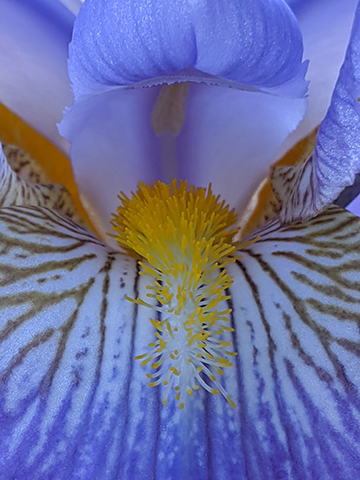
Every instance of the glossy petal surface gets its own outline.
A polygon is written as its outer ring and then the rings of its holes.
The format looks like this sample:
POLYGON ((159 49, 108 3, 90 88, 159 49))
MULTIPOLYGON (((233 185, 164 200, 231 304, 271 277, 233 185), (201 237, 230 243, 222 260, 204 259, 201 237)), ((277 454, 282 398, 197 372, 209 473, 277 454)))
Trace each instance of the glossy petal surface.
POLYGON ((47 0, 1 0, 0 5, 0 60, 1 64, 0 89, 0 101, 63 151, 68 151, 68 144, 57 132, 56 123, 60 120, 65 106, 71 103, 70 83, 67 76, 66 62, 73 23, 75 18, 66 7, 57 1, 47 0))

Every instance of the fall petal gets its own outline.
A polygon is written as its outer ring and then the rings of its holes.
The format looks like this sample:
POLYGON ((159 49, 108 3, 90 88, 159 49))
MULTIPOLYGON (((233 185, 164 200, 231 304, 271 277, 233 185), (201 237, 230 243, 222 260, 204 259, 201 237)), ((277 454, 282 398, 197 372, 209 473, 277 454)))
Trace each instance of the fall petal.
POLYGON ((246 478, 294 479, 309 478, 357 478, 360 472, 360 368, 359 334, 360 270, 359 255, 360 225, 357 217, 337 207, 332 207, 306 223, 281 227, 275 222, 268 224, 253 235, 260 235, 260 239, 247 250, 237 265, 230 267, 235 281, 231 289, 238 356, 239 405, 242 405, 243 431, 247 474, 246 478))
POLYGON ((221 397, 200 391, 192 396, 182 412, 178 409, 172 396, 167 407, 161 405, 162 388, 149 388, 145 374, 150 369, 132 359, 143 351, 154 336, 147 309, 128 302, 124 296, 145 296, 147 283, 146 277, 140 276, 134 260, 109 249, 85 229, 50 209, 19 206, 0 209, 0 402, 1 448, 0 471, 7 478, 101 478, 105 480, 157 478, 182 478, 279 479, 316 478, 323 474, 351 480, 360 473, 359 428, 360 417, 359 380, 359 307, 360 235, 359 219, 339 208, 333 208, 306 224, 281 227, 274 222, 258 232, 261 236, 229 270, 235 280, 230 290, 233 313, 230 320, 235 331, 226 333, 224 340, 231 340, 238 353, 233 366, 224 373, 223 383, 237 404, 235 410, 221 397))
POLYGON ((68 151, 68 144, 59 135, 56 128, 56 124, 61 118, 64 107, 71 103, 70 83, 68 79, 66 65, 68 46, 70 40, 74 17, 67 8, 58 1, 44 0, 2 0, 0 6, 0 39, 1 43, 0 54, 1 67, 0 86, 0 101, 63 151, 68 151))

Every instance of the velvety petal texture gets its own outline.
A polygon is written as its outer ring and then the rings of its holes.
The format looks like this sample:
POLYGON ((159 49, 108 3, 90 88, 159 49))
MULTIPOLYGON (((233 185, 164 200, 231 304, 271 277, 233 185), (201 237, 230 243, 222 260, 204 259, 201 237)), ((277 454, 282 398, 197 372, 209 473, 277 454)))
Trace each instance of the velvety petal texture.
POLYGON ((337 198, 342 190, 354 182, 355 176, 360 170, 360 162, 359 158, 360 146, 359 134, 360 128, 360 107, 359 103, 360 91, 360 6, 358 6, 347 52, 332 98, 331 105, 319 130, 314 154, 310 157, 304 165, 291 168, 283 167, 274 172, 274 187, 284 204, 281 216, 282 222, 290 222, 296 220, 303 221, 319 212, 325 206, 337 198))
POLYGON ((233 0, 197 1, 175 0, 170 3, 163 0, 149 2, 142 0, 128 1, 108 0, 104 3, 97 0, 87 0, 77 18, 70 50, 69 72, 75 98, 100 91, 112 86, 130 85, 157 77, 175 75, 180 71, 192 68, 205 73, 241 83, 263 87, 277 86, 292 80, 296 77, 303 78, 304 71, 301 67, 302 49, 301 35, 297 23, 286 3, 281 0, 251 0, 244 2, 233 0))
POLYGON ((17 206, 0 209, 0 401, 0 475, 6 478, 137 480, 194 478, 199 479, 260 480, 334 478, 352 480, 360 475, 359 320, 360 220, 338 208, 333 208, 307 224, 280 228, 278 224, 269 225, 260 232, 261 237, 228 271, 235 278, 228 306, 232 308, 231 325, 235 330, 226 334, 224 340, 231 341, 238 355, 223 377, 223 384, 236 403, 235 410, 222 398, 200 390, 190 397, 183 411, 177 409, 173 395, 165 407, 161 404, 162 388, 150 388, 145 374, 151 369, 134 360, 154 337, 148 309, 131 304, 124 296, 145 295, 148 282, 139 273, 134 260, 110 250, 82 227, 49 209, 17 206))
POLYGON ((63 152, 68 152, 68 143, 58 134, 56 123, 61 119, 64 108, 71 103, 70 83, 67 76, 66 63, 68 51, 68 44, 71 38, 72 27, 75 17, 66 7, 57 0, 0 0, 0 61, 1 65, 0 86, 0 101, 12 111, 48 139, 63 152))

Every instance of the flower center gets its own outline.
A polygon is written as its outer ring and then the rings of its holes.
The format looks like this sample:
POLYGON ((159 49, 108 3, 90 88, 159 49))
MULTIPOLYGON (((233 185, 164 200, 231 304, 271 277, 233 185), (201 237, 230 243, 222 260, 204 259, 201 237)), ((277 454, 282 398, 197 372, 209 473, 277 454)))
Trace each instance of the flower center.
POLYGON ((184 406, 185 399, 201 386, 213 394, 222 394, 234 408, 234 403, 220 382, 224 368, 233 366, 230 359, 237 354, 231 350, 232 343, 223 339, 224 333, 234 331, 229 325, 230 310, 226 302, 230 299, 225 290, 232 284, 232 277, 227 274, 225 267, 229 262, 234 262, 238 257, 234 256, 238 246, 233 243, 232 239, 237 230, 233 228, 236 218, 235 212, 213 195, 210 184, 207 190, 203 188, 188 187, 186 182, 180 182, 178 187, 175 179, 169 186, 158 181, 152 186, 139 184, 137 193, 130 199, 121 192, 119 196, 121 204, 111 222, 118 244, 129 253, 136 256, 142 269, 141 274, 150 276, 154 279, 147 296, 157 302, 155 306, 140 298, 127 300, 160 312, 160 320, 149 318, 155 330, 155 340, 148 344, 149 350, 135 359, 142 359, 142 366, 150 364, 153 371, 147 374, 150 386, 165 385, 163 404, 166 405, 169 392, 173 389, 180 408, 184 406))

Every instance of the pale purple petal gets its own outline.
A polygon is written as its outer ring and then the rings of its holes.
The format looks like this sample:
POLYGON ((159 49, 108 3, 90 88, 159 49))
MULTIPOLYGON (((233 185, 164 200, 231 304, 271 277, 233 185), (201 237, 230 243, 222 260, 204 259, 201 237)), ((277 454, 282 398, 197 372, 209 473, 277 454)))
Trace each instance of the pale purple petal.
MULTIPOLYGON (((260 180, 268 174, 268 168, 282 142, 297 126, 304 113, 306 84, 303 80, 307 64, 301 64, 302 46, 298 27, 290 10, 284 2, 255 0, 245 3, 219 0, 215 3, 182 1, 178 0, 172 3, 160 1, 151 3, 140 0, 130 2, 87 0, 80 12, 75 24, 73 39, 70 47, 69 72, 76 101, 61 125, 61 133, 73 144, 71 156, 77 181, 90 214, 101 218, 101 233, 106 229, 107 222, 117 203, 115 194, 126 184, 125 190, 134 189, 137 180, 148 180, 152 169, 152 179, 158 178, 161 161, 166 155, 166 148, 162 148, 157 140, 150 141, 149 130, 151 105, 136 104, 137 96, 149 99, 151 94, 140 93, 142 88, 177 81, 191 81, 185 124, 169 155, 177 156, 177 168, 173 169, 174 175, 160 176, 166 182, 176 175, 200 186, 213 181, 215 190, 234 205, 243 206, 260 180), (132 125, 131 139, 136 145, 136 158, 121 148, 123 141, 114 142, 115 137, 121 138, 120 127, 126 115, 131 115, 131 105, 119 107, 119 120, 113 107, 111 116, 116 134, 108 138, 106 155, 97 147, 108 134, 109 126, 97 120, 102 101, 107 104, 106 95, 121 95, 120 89, 129 90, 128 99, 133 98, 136 115, 143 113, 143 119, 132 125), (93 173, 103 169, 95 164, 100 158, 112 165, 105 185, 106 195, 100 175, 95 174, 96 180, 88 180, 88 163, 90 156, 94 161, 93 173), (272 93, 264 95, 243 93, 244 83, 272 93), (81 100, 87 105, 86 119, 74 122, 81 100), (214 84, 233 88, 215 88, 214 84), (118 190, 111 186, 117 182, 118 190), (90 122, 92 131, 87 131, 90 122), (208 85, 194 85, 200 82, 208 85), (95 94, 96 100, 89 100, 95 94), (115 180, 119 177, 127 180, 115 180)), ((162 141, 162 147, 170 137, 165 136, 162 141)))
POLYGON ((155 136, 149 121, 151 111, 160 87, 131 90, 116 89, 84 99, 69 109, 60 125, 59 130, 71 143, 70 151, 75 179, 80 192, 80 196, 88 214, 102 237, 111 243, 106 234, 110 232, 110 219, 119 204, 117 197, 121 190, 128 194, 135 189, 138 181, 149 182, 161 178, 160 149, 160 139, 155 136))
POLYGON ((160 77, 177 74, 185 69, 194 68, 198 71, 230 80, 259 87, 275 87, 298 78, 292 87, 298 92, 297 96, 303 95, 304 86, 303 75, 305 70, 301 67, 302 47, 301 36, 296 21, 286 3, 281 0, 250 0, 244 3, 233 0, 197 1, 182 0, 147 2, 143 0, 127 1, 109 0, 102 2, 95 0, 87 0, 78 15, 70 48, 69 72, 75 97, 104 90, 109 86, 128 85, 160 77))
POLYGON ((7 107, 63 151, 67 151, 69 145, 57 132, 56 123, 60 120, 65 106, 71 103, 70 83, 67 76, 66 65, 68 46, 70 40, 74 17, 67 8, 58 1, 50 0, 0 0, 0 61, 1 65, 0 86, 0 101, 7 107))
POLYGON ((83 2, 84 1, 78 0, 59 0, 66 8, 76 16, 78 13, 83 2))
POLYGON ((177 143, 177 150, 179 170, 178 174, 179 178, 186 178, 193 184, 205 187, 211 182, 215 192, 227 200, 240 213, 245 207, 251 195, 268 172, 275 155, 284 140, 296 127, 303 116, 306 108, 306 101, 302 99, 295 100, 259 93, 242 92, 231 89, 214 88, 201 85, 190 85, 187 117, 177 143))

